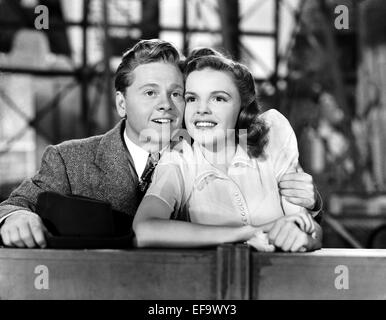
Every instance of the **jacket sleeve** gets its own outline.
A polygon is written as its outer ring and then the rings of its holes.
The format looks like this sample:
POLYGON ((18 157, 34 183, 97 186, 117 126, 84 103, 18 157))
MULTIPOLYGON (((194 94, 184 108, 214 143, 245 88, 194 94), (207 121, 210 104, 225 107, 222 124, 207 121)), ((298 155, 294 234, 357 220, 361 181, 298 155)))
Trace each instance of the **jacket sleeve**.
POLYGON ((0 219, 17 210, 25 210, 35 212, 38 195, 45 191, 53 191, 64 194, 70 194, 71 190, 64 161, 59 152, 57 146, 48 146, 43 155, 40 169, 34 177, 24 180, 19 187, 12 192, 8 199, 0 203, 0 219))

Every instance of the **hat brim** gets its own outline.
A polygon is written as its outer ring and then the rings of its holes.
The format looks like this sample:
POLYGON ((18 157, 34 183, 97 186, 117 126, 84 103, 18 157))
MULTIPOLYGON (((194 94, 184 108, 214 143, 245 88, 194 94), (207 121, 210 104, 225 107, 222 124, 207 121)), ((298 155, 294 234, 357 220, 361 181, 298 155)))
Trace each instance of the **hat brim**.
POLYGON ((122 236, 105 238, 101 237, 92 237, 58 236, 54 236, 48 233, 46 236, 47 247, 55 249, 121 249, 128 248, 132 247, 132 242, 133 236, 130 234, 122 236))

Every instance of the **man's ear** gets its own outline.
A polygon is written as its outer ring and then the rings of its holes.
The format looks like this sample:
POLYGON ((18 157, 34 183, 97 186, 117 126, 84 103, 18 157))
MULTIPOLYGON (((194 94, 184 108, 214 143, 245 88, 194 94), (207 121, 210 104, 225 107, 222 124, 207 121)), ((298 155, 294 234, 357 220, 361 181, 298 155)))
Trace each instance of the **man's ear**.
POLYGON ((126 103, 123 93, 119 91, 117 91, 116 94, 116 108, 119 115, 122 118, 126 116, 126 103))

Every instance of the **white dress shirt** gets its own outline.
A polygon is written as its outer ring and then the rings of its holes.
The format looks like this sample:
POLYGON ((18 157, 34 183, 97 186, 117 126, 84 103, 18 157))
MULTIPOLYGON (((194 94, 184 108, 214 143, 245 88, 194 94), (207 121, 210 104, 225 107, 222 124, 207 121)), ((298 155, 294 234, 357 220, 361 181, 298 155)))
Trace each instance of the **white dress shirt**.
POLYGON ((124 141, 130 153, 134 163, 135 169, 139 178, 140 178, 146 166, 147 161, 149 156, 149 152, 148 152, 130 140, 125 129, 124 134, 124 141))

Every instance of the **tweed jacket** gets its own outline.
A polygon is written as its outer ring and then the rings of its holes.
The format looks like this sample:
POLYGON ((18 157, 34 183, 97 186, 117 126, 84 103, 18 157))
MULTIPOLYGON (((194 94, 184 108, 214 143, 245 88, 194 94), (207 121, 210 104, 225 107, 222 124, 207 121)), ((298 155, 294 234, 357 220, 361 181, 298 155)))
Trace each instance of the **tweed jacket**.
POLYGON ((57 145, 48 146, 43 155, 40 169, 34 177, 24 180, 19 187, 12 192, 9 198, 0 204, 0 219, 6 215, 16 210, 23 209, 35 212, 38 195, 44 191, 54 191, 62 194, 73 195, 78 195, 109 202, 114 210, 125 212, 134 217, 140 201, 137 191, 138 179, 131 156, 125 145, 123 140, 124 120, 121 120, 114 128, 103 135, 95 136, 83 139, 66 141, 57 145))

